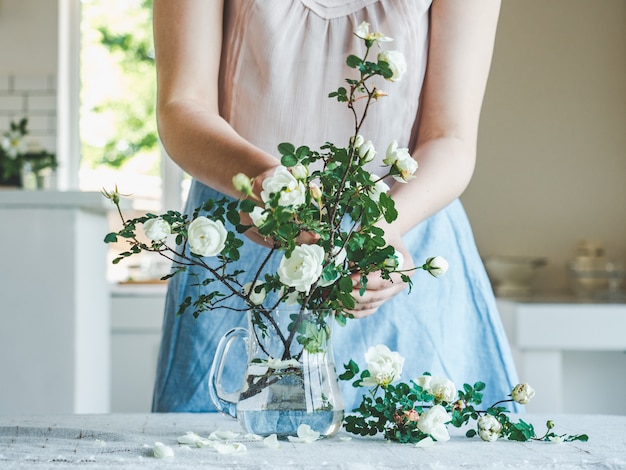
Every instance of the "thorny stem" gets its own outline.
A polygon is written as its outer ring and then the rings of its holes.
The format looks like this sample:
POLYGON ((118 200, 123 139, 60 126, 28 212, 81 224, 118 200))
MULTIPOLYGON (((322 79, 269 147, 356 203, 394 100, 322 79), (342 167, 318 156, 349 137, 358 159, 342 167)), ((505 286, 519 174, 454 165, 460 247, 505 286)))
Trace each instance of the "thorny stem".
MULTIPOLYGON (((348 107, 353 114, 355 123, 355 130, 353 138, 353 143, 350 147, 350 151, 348 163, 342 177, 339 188, 334 203, 331 207, 331 211, 329 215, 329 220, 333 223, 338 207, 338 202, 343 192, 345 182, 351 170, 356 151, 354 144, 367 114, 372 98, 374 91, 370 91, 364 83, 374 75, 364 75, 361 72, 361 78, 357 84, 351 85, 350 90, 350 95, 348 101, 348 107), (356 90, 361 87, 365 88, 367 99, 363 113, 360 119, 354 105, 356 100, 355 95, 356 90)), ((334 233, 334 227, 331 228, 331 243, 334 233)), ((363 60, 364 62, 369 52, 368 48, 363 60)))

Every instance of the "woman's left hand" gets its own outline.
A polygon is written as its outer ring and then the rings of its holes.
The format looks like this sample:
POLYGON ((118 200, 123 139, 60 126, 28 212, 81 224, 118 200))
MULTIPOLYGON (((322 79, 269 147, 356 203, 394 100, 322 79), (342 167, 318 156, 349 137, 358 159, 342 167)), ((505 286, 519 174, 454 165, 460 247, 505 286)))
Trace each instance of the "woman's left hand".
MULTIPOLYGON (((360 281, 360 275, 356 274, 352 274, 353 286, 352 296, 356 299, 355 309, 346 311, 346 313, 352 314, 355 318, 363 318, 375 313, 381 305, 405 289, 408 285, 401 278, 400 273, 392 273, 389 279, 383 279, 379 270, 368 275, 366 289, 362 296, 360 293, 361 286, 360 281)), ((387 243, 395 248, 403 257, 402 271, 408 276, 412 276, 414 272, 414 262, 409 252, 404 243, 400 234, 394 233, 387 226, 385 236, 387 243)))

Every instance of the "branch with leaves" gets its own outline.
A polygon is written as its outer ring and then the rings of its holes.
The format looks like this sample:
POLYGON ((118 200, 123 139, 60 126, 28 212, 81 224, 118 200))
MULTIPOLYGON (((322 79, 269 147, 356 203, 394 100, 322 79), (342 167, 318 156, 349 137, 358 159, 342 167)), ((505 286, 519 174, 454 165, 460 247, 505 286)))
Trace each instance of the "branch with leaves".
POLYGON ((404 363, 404 358, 382 344, 369 349, 366 355, 367 369, 360 371, 358 364, 352 360, 344 366, 346 371, 339 378, 353 383, 354 387, 368 387, 368 392, 364 395, 360 404, 345 420, 344 426, 348 432, 363 436, 373 436, 380 433, 388 440, 403 443, 420 443, 432 440, 444 442, 450 439, 447 424, 459 428, 475 422, 475 426, 466 432, 467 437, 479 436, 483 441, 493 441, 501 438, 518 441, 534 440, 560 442, 587 441, 587 434, 571 435, 554 433, 554 421, 549 420, 546 424, 547 431, 541 436, 537 435, 533 425, 521 419, 513 421, 503 403, 512 402, 527 404, 536 392, 527 384, 519 384, 514 387, 509 398, 503 399, 484 409, 480 409, 486 384, 478 381, 474 385, 464 384, 462 390, 456 390, 454 383, 445 377, 433 376, 427 373, 407 383, 398 382, 404 363))

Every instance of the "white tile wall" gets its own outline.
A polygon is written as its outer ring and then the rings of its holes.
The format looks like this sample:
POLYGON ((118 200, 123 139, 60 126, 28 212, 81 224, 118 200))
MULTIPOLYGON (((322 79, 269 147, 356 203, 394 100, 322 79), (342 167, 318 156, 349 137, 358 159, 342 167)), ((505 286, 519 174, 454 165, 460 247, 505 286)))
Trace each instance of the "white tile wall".
POLYGON ((52 75, 29 75, 13 74, 11 75, 0 75, 0 134, 8 130, 12 121, 16 121, 24 117, 28 118, 28 125, 29 135, 39 141, 40 145, 49 151, 56 152, 57 95, 56 84, 56 77, 52 75))

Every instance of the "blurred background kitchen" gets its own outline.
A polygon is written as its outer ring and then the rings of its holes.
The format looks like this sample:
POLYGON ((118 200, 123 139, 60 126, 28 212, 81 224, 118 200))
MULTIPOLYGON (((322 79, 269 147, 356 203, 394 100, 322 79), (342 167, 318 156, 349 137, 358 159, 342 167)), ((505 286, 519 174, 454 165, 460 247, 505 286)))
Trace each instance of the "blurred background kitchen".
MULTIPOLYGON (((9 129, 11 122, 28 117, 29 137, 57 157, 58 167, 42 190, 0 189, 0 241, 6 254, 0 262, 0 356, 13 358, 0 366, 0 413, 128 412, 149 410, 165 286, 158 279, 168 268, 157 258, 115 267, 108 262, 117 252, 101 243, 106 230, 118 222, 97 192, 118 185, 121 192, 134 195, 128 210, 156 211, 181 207, 188 179, 163 156, 156 137, 153 102, 155 88, 149 0, 0 0, 0 134, 9 129)), ((626 287, 623 280, 626 257, 626 0, 503 0, 496 48, 481 121, 478 162, 473 181, 462 197, 499 300, 503 320, 515 353, 522 381, 530 382, 538 392, 528 411, 626 414, 626 405, 615 392, 626 388, 626 287)))

